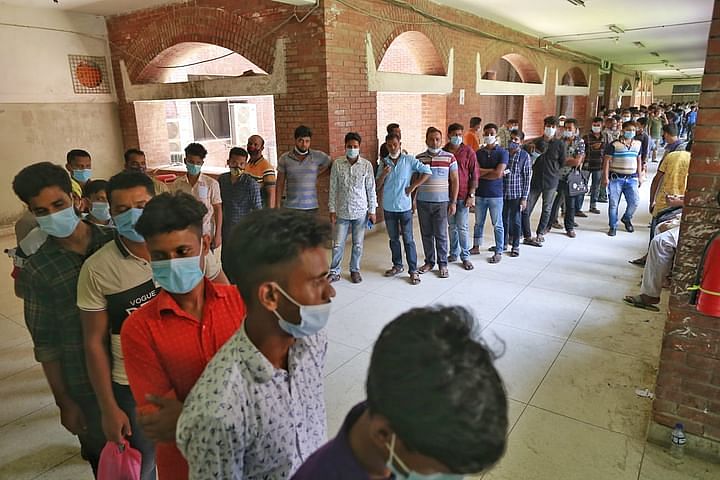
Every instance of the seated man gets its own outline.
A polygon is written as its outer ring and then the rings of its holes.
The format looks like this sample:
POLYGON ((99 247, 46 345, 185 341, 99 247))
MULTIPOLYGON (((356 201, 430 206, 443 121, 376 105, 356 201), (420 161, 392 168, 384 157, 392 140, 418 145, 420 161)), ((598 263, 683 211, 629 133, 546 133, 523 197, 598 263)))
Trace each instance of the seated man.
POLYGON ((326 435, 326 416, 323 392, 323 372, 327 350, 327 336, 323 330, 328 321, 335 291, 326 278, 329 272, 327 249, 331 231, 329 223, 317 221, 314 215, 287 209, 253 211, 241 221, 224 248, 231 250, 227 267, 247 305, 248 312, 242 326, 214 356, 185 401, 177 429, 177 444, 189 464, 190 478, 235 480, 286 479, 324 442, 326 435))
POLYGON ((680 218, 658 225, 658 232, 650 244, 643 274, 640 294, 635 296, 626 296, 623 301, 632 306, 655 312, 659 312, 657 305, 660 301, 662 287, 672 268, 675 253, 678 243, 680 218))
POLYGON ((429 478, 458 479, 464 475, 481 473, 497 462, 504 452, 508 425, 506 396, 501 379, 492 363, 492 355, 474 334, 478 326, 471 314, 462 307, 427 307, 413 309, 400 316, 384 328, 373 350, 367 378, 367 401, 356 405, 349 413, 337 437, 313 454, 294 476, 294 480, 349 480, 429 478))
POLYGON ((245 306, 236 288, 232 286, 220 285, 203 278, 202 257, 207 258, 210 242, 209 236, 201 234, 206 207, 190 195, 179 192, 173 195, 163 194, 149 201, 136 225, 137 231, 144 237, 150 256, 154 280, 163 288, 153 300, 131 314, 124 323, 121 333, 121 343, 127 377, 140 414, 138 421, 147 437, 155 442, 159 480, 181 480, 189 478, 187 463, 175 445, 175 431, 182 404, 209 361, 225 342, 236 332, 245 314, 245 306), (168 273, 173 271, 182 272, 182 278, 168 273))

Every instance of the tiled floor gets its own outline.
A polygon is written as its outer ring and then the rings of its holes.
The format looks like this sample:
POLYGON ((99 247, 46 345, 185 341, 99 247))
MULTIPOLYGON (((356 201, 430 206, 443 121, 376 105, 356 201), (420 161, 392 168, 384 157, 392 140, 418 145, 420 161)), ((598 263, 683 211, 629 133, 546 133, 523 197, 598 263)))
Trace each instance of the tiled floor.
MULTIPOLYGON (((621 302, 622 295, 637 292, 641 270, 626 263, 643 252, 647 241, 647 184, 642 188, 644 201, 636 218, 637 232, 632 235, 620 230, 615 238, 606 237, 606 214, 578 219, 580 226, 576 240, 552 232, 543 248, 523 247, 519 259, 505 257, 498 266, 485 263, 486 254, 474 258, 477 269, 468 273, 453 264, 450 279, 440 279, 433 273, 424 275, 420 286, 409 286, 406 276, 386 280, 380 273, 390 266, 386 234, 380 231, 367 237, 363 265, 364 283, 354 286, 345 279, 337 284, 336 305, 328 332, 331 340, 327 367, 326 396, 330 433, 336 432, 347 410, 364 396, 364 379, 373 342, 384 325, 408 307, 437 303, 461 304, 473 309, 485 329, 483 334, 491 347, 507 349, 497 365, 506 383, 510 401, 511 429, 507 454, 496 468, 483 477, 488 480, 720 479, 720 467, 689 458, 677 462, 662 449, 644 443, 652 402, 635 394, 636 388, 654 388, 664 316, 627 307, 621 302)), ((23 324, 21 302, 13 297, 9 281, 3 281, 0 294, 0 479, 84 480, 92 477, 79 455, 75 440, 63 430, 40 368, 32 358, 30 338, 23 324)), ((0 278, 8 279, 9 261, 0 266, 0 278)), ((0 239, 0 247, 10 246, 10 238, 0 239)), ((486 246, 491 245, 490 228, 486 228, 486 246)))

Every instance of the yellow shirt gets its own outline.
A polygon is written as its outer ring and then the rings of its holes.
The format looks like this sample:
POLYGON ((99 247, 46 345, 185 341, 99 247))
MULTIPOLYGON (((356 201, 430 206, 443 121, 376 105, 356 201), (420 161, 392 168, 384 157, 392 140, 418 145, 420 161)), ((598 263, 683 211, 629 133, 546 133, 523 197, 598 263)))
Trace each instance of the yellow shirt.
POLYGON ((686 151, 678 151, 668 154, 658 168, 658 171, 663 173, 655 198, 655 206, 653 210, 654 216, 663 210, 668 207, 666 195, 684 195, 686 190, 689 165, 691 157, 691 153, 686 151))
POLYGON ((71 180, 71 185, 72 193, 74 193, 80 200, 83 196, 83 194, 81 185, 71 176, 70 178, 71 180))

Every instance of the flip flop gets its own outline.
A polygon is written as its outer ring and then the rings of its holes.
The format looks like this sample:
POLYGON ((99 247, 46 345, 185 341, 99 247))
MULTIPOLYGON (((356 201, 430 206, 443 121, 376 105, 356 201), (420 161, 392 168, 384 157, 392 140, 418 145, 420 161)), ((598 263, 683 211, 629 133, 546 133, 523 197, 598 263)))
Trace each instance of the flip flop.
POLYGON ((420 283, 421 282, 419 274, 416 272, 412 272, 414 273, 410 273, 410 281, 411 285, 416 285, 420 283))
POLYGON ((439 270, 439 278, 449 278, 449 272, 447 268, 448 267, 441 267, 439 270))
POLYGON ((474 265, 468 260, 464 260, 462 263, 463 268, 467 271, 473 270, 474 269, 474 265))
POLYGON ((645 259, 644 259, 638 258, 640 259, 635 259, 627 262, 633 265, 644 267, 646 263, 645 259))
POLYGON ((656 305, 645 303, 639 295, 637 296, 628 296, 624 297, 623 301, 627 304, 636 308, 642 309, 653 312, 660 312, 660 309, 656 305))

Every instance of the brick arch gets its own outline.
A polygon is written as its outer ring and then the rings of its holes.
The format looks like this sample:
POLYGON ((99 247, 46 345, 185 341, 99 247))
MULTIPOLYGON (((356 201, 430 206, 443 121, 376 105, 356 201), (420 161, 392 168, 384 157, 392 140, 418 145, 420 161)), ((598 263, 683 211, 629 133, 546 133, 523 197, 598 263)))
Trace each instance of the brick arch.
POLYGON ((539 65, 544 65, 532 56, 514 52, 502 52, 490 62, 483 62, 483 70, 487 70, 489 66, 494 65, 502 59, 511 64, 513 68, 517 71, 523 83, 543 83, 541 72, 544 68, 538 68, 539 65))
POLYGON ((378 71, 384 71, 428 75, 446 75, 445 65, 442 58, 430 39, 423 33, 416 31, 405 31, 397 36, 386 49, 378 67, 378 71))
POLYGON ((587 78, 583 70, 578 67, 572 67, 566 71, 561 80, 561 85, 576 86, 588 86, 587 78))
POLYGON ((404 10, 399 12, 391 7, 383 7, 382 14, 393 18, 400 17, 409 23, 407 25, 401 24, 388 31, 387 25, 380 22, 374 22, 371 32, 371 36, 374 58, 378 69, 382 61, 393 42, 404 34, 412 32, 416 38, 424 37, 430 44, 442 63, 442 72, 435 75, 443 75, 447 72, 449 59, 449 53, 450 47, 446 38, 441 33, 438 28, 431 25, 412 24, 418 20, 412 13, 404 10))
POLYGON ((149 22, 135 35, 132 43, 119 54, 125 60, 130 80, 135 81, 141 78, 143 70, 161 53, 174 45, 186 42, 201 42, 220 46, 238 53, 265 71, 271 72, 274 59, 274 42, 270 39, 258 40, 264 33, 257 24, 244 18, 220 9, 212 9, 204 12, 203 16, 197 16, 197 6, 186 6, 171 9, 164 15, 149 22))

